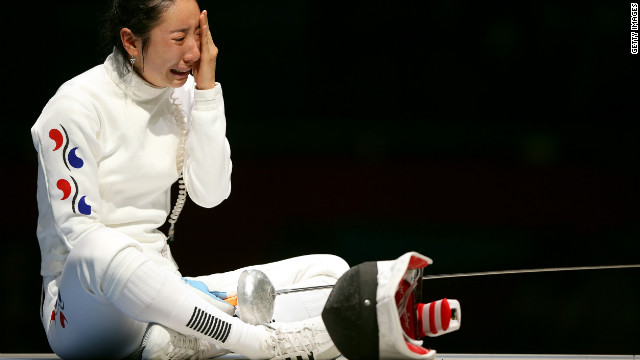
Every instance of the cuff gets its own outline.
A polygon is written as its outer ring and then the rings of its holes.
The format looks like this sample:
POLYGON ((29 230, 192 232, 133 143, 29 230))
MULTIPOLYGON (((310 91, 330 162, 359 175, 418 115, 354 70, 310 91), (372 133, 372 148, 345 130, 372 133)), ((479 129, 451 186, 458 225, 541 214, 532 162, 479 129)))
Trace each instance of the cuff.
POLYGON ((222 100, 222 92, 220 83, 216 82, 216 86, 211 89, 203 90, 194 89, 194 97, 195 103, 194 110, 199 111, 203 111, 216 109, 218 106, 218 102, 222 100))

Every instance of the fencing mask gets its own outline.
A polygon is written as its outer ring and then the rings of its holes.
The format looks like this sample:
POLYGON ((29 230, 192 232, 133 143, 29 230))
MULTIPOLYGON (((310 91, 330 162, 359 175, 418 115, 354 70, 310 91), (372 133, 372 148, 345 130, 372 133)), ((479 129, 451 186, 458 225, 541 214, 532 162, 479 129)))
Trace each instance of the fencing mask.
POLYGON ((444 299, 426 304, 422 303, 422 274, 425 267, 432 263, 431 259, 416 252, 408 252, 395 260, 387 261, 366 262, 353 267, 339 278, 328 299, 322 313, 322 318, 334 343, 344 356, 351 360, 392 359, 402 358, 417 359, 434 359, 436 351, 422 346, 423 342, 419 339, 429 336, 437 336, 459 329, 461 317, 460 305, 458 301, 444 299))

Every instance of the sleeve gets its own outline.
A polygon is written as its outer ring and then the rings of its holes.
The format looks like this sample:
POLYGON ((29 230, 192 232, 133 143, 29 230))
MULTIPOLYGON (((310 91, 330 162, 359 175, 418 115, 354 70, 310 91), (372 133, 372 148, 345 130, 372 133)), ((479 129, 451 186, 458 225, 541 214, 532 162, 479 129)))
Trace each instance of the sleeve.
POLYGON ((98 177, 98 161, 101 157, 101 148, 98 138, 100 123, 93 106, 87 101, 82 101, 72 93, 62 94, 58 92, 47 105, 31 130, 33 142, 38 154, 38 159, 44 181, 39 192, 43 192, 43 201, 47 200, 51 209, 54 229, 69 249, 81 239, 91 233, 101 236, 123 236, 100 223, 101 202, 98 177))
POLYGON ((232 163, 230 157, 230 148, 226 135, 226 123, 221 85, 217 82, 214 88, 206 90, 194 90, 194 104, 191 114, 191 127, 187 136, 184 167, 183 174, 188 194, 195 203, 204 207, 213 207, 219 204, 229 196, 231 189, 231 181, 232 163))

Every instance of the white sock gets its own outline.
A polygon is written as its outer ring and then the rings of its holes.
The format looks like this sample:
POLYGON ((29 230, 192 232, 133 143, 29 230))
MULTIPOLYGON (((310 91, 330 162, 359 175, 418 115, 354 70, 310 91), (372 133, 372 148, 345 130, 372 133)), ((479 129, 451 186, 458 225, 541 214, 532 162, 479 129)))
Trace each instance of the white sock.
POLYGON ((157 323, 184 334, 194 336, 213 343, 221 347, 254 359, 267 358, 273 356, 264 352, 261 347, 262 340, 267 334, 265 327, 246 324, 236 317, 232 317, 200 297, 176 275, 149 260, 136 248, 127 248, 116 255, 106 273, 103 288, 106 297, 120 310, 139 321, 157 323))

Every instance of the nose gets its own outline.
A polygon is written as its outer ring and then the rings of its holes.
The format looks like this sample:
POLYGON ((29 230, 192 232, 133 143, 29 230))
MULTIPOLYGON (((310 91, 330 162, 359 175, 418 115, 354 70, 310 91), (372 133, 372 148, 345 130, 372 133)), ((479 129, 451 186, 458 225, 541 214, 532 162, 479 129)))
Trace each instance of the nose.
POLYGON ((189 64, 198 61, 200 57, 199 40, 194 37, 190 37, 189 43, 187 45, 185 54, 183 58, 185 63, 189 64))

